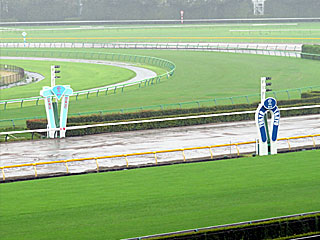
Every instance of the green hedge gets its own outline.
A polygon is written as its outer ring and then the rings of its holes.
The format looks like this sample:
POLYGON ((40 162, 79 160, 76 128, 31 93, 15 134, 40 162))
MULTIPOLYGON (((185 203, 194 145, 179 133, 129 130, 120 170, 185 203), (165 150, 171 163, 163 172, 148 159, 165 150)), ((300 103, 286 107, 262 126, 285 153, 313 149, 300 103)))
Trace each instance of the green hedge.
MULTIPOLYGON (((294 239, 301 238, 310 236, 319 235, 320 235, 320 232, 310 232, 308 233, 296 235, 294 235, 294 239)), ((274 239, 272 240, 292 240, 292 236, 288 236, 286 237, 282 237, 274 239)), ((306 239, 308 238, 304 238, 306 239)))
MULTIPOLYGON (((130 131, 152 129, 175 127, 187 126, 223 122, 231 122, 249 120, 254 120, 254 113, 249 113, 247 114, 237 115, 223 116, 204 118, 177 120, 159 122, 143 123, 137 123, 125 125, 98 127, 74 130, 68 130, 66 136, 79 136, 102 133, 113 132, 130 131)), ((118 122, 118 120, 108 121, 97 121, 97 120, 108 119, 108 116, 100 115, 77 117, 77 121, 73 122, 69 121, 67 126, 73 126, 92 125, 100 123, 113 122, 118 122), (94 120, 96 121, 87 121, 89 120, 94 120)), ((313 109, 294 110, 286 111, 281 112, 281 117, 294 116, 313 114, 320 114, 320 108, 315 108, 313 109)), ((42 129, 46 128, 47 124, 46 119, 39 119, 35 120, 27 120, 27 129, 42 129)), ((154 117, 146 118, 140 118, 130 119, 130 121, 139 120, 144 120, 158 118, 158 116, 154 117)), ((154 111, 147 111, 149 112, 134 113, 136 114, 146 116, 149 114, 152 115, 154 111)), ((170 117, 179 117, 191 115, 195 114, 188 114, 174 115, 170 115, 170 117)), ((120 119, 123 121, 128 121, 128 119, 120 119)), ((255 110, 253 109, 242 109, 245 110, 255 110)), ((208 112, 205 114, 209 114, 213 112, 208 112)), ((122 114, 124 115, 129 116, 126 114, 122 114)))
POLYGON ((301 58, 316 60, 320 60, 320 45, 303 45, 302 47, 302 51, 301 58), (302 53, 307 53, 305 54, 302 53), (319 56, 316 56, 317 55, 319 56))
MULTIPOLYGON (((75 125, 84 123, 88 124, 118 121, 120 120, 123 121, 131 120, 156 118, 163 117, 184 116, 217 113, 225 112, 238 111, 254 110, 258 107, 258 103, 253 103, 251 104, 223 105, 222 106, 206 107, 183 109, 154 110, 133 112, 131 113, 124 113, 102 114, 94 114, 83 116, 74 116, 68 118, 68 125, 75 125)), ((307 105, 320 104, 320 97, 316 97, 312 98, 308 98, 289 100, 284 100, 278 101, 278 106, 282 107, 289 106, 303 106, 307 105)), ((27 120, 27 129, 33 129, 46 128, 46 125, 40 125, 45 120, 41 119, 36 119, 34 120, 27 120), (36 128, 33 125, 39 126, 36 128)))
POLYGON ((256 223, 220 228, 208 230, 201 230, 195 233, 173 234, 169 236, 150 238, 154 240, 166 239, 183 240, 188 239, 192 240, 201 239, 214 240, 237 239, 255 240, 258 239, 272 239, 291 236, 293 237, 297 235, 307 233, 320 231, 320 225, 319 227, 320 217, 320 213, 317 214, 304 216, 302 217, 286 218, 282 219, 256 223))
MULTIPOLYGON (((120 120, 136 119, 157 117, 170 116, 182 116, 200 114, 218 113, 222 112, 248 110, 252 110, 257 108, 258 103, 253 103, 251 104, 245 104, 225 105, 209 107, 205 107, 184 109, 178 109, 158 110, 154 111, 154 110, 134 112, 132 113, 125 113, 103 114, 96 114, 84 116, 77 116, 68 118, 69 123, 95 122, 104 122, 120 120)), ((320 97, 315 97, 313 98, 308 98, 288 100, 282 100, 278 101, 278 106, 290 106, 294 105, 297 106, 301 106, 311 104, 320 104, 320 97)))
MULTIPOLYGON (((85 129, 73 130, 67 131, 67 136, 79 136, 99 133, 112 132, 129 131, 150 129, 163 128, 185 126, 196 125, 209 123, 224 122, 240 121, 245 120, 250 120, 254 118, 254 114, 245 114, 241 115, 237 115, 225 116, 210 118, 201 118, 195 119, 177 120, 160 122, 142 123, 137 123, 125 125, 112 126, 89 128, 85 129)), ((27 120, 27 129, 41 129, 46 128, 47 124, 47 119, 38 119, 36 120, 27 120)), ((83 122, 74 123, 68 122, 68 126, 73 126, 92 125, 102 123, 98 121, 92 122, 83 122)), ((154 119, 158 117, 153 117, 151 118, 141 118, 126 120, 122 121, 128 121, 143 120, 154 119)), ((187 116, 189 115, 172 115, 169 117, 178 117, 187 116)), ((103 123, 110 122, 118 122, 118 120, 113 121, 107 121, 103 123)), ((99 115, 96 116, 99 117, 99 115)))
POLYGON ((305 92, 301 94, 301 98, 320 98, 320 91, 313 91, 309 92, 305 92))

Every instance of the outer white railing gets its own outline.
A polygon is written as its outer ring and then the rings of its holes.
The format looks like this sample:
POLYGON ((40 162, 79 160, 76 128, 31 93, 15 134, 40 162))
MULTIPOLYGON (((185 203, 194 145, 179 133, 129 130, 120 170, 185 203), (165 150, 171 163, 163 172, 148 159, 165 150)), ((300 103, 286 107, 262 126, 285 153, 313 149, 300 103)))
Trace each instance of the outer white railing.
MULTIPOLYGON (((179 19, 165 19, 161 20, 110 20, 82 21, 48 21, 26 22, 0 22, 0 25, 5 25, 3 26, 12 25, 43 25, 50 24, 48 25, 70 24, 93 24, 101 23, 99 24, 112 23, 159 23, 163 22, 172 23, 179 23, 182 21, 179 19)), ((320 18, 236 18, 232 19, 184 19, 184 23, 191 22, 189 23, 198 22, 213 22, 211 23, 220 22, 247 22, 276 21, 319 21, 320 19, 320 18)))
POLYGON ((275 55, 279 54, 279 51, 294 52, 300 55, 302 48, 302 44, 282 44, 268 43, 270 44, 262 43, 226 43, 204 42, 181 43, 181 42, 162 42, 157 43, 149 42, 111 42, 107 43, 81 42, 80 43, 74 42, 55 42, 51 43, 41 42, 37 43, 32 42, 28 43, 0 43, 0 48, 105 48, 146 49, 179 49, 200 50, 225 51, 241 53, 240 51, 246 51, 249 53, 258 53, 257 50, 273 51, 271 52, 266 52, 263 54, 270 55, 275 55))

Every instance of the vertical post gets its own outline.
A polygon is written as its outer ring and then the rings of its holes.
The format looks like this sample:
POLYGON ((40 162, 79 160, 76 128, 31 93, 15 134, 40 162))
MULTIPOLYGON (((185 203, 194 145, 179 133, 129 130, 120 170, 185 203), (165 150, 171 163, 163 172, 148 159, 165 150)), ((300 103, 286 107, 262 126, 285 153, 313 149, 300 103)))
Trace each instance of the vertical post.
POLYGON ((277 140, 278 130, 280 122, 280 110, 276 106, 274 110, 273 108, 271 112, 272 114, 272 118, 271 122, 272 124, 272 128, 270 133, 271 137, 270 142, 270 154, 272 155, 277 154, 277 148, 278 150, 277 144, 277 140))
POLYGON ((54 138, 55 131, 54 130, 50 130, 56 128, 55 120, 54 115, 53 107, 52 102, 52 98, 53 97, 49 96, 45 98, 45 105, 47 117, 49 130, 49 134, 49 138, 54 138))
POLYGON ((129 165, 128 159, 126 154, 125 156, 124 154, 126 162, 126 167, 130 166, 129 165))
POLYGON ((67 174, 69 174, 69 169, 67 163, 67 161, 65 160, 63 161, 65 164, 67 174))
POLYGON ((261 103, 258 107, 255 114, 255 120, 257 128, 259 139, 259 140, 257 143, 257 148, 260 156, 267 155, 268 155, 268 151, 267 132, 266 128, 265 119, 266 110, 267 109, 263 108, 263 103, 261 103))
POLYGON ((277 138, 280 116, 280 112, 277 106, 277 102, 276 102, 275 98, 270 98, 270 97, 266 99, 266 92, 273 91, 267 87, 273 85, 267 80, 271 80, 271 77, 261 77, 261 102, 258 107, 256 111, 255 117, 259 138, 259 142, 256 143, 256 149, 258 154, 260 155, 277 154, 277 138), (267 112, 271 111, 272 117, 272 128, 269 132, 267 117, 267 112))
POLYGON ((314 147, 316 147, 316 145, 315 141, 314 136, 312 136, 313 146, 314 147))
POLYGON ((239 144, 235 144, 235 145, 237 152, 237 156, 240 156, 240 151, 238 145, 239 144))
POLYGON ((55 68, 53 64, 51 67, 51 87, 54 87, 55 85, 55 72, 54 74, 55 68))
POLYGON ((247 103, 249 104, 250 103, 247 95, 246 97, 245 95, 247 103))
POLYGON ((269 130, 268 121, 268 116, 267 111, 264 116, 265 127, 267 135, 267 142, 268 150, 268 154, 269 156, 271 152, 270 147, 271 149, 271 143, 269 130))
POLYGON ((256 120, 257 129, 259 137, 259 142, 257 145, 259 155, 277 154, 277 138, 279 126, 280 118, 280 111, 277 106, 276 100, 273 98, 268 98, 262 103, 261 103, 257 109, 255 118, 256 120), (268 128, 267 113, 270 111, 272 115, 272 121, 271 119, 272 127, 270 132, 268 128))
POLYGON ((60 76, 56 76, 56 73, 60 73, 60 70, 56 70, 60 68, 60 66, 58 65, 52 65, 51 68, 51 87, 54 87, 56 85, 55 80, 56 78, 60 78, 60 76))
POLYGON ((69 100, 69 96, 64 96, 62 99, 61 107, 60 118, 60 138, 65 138, 66 130, 67 119, 68 111, 69 100))
POLYGON ((68 112, 68 108, 69 104, 70 96, 71 95, 73 94, 73 90, 71 89, 69 85, 65 85, 60 87, 65 89, 65 90, 63 94, 61 105, 60 116, 60 120, 59 124, 60 130, 60 138, 64 138, 66 133, 66 128, 68 112))
POLYGON ((263 103, 265 99, 266 93, 266 77, 262 77, 261 80, 261 103, 263 103))
MULTIPOLYGON (((55 128, 60 128, 60 136, 61 138, 65 137, 67 117, 69 100, 69 96, 73 94, 73 90, 71 89, 69 85, 56 85, 55 79, 61 77, 55 75, 60 72, 60 65, 51 65, 51 87, 44 87, 40 92, 40 96, 44 97, 48 123, 48 137, 53 138, 57 136, 55 128), (62 101, 60 115, 60 121, 59 119, 58 106, 58 102, 62 97, 62 101), (56 100, 54 103, 52 100, 54 97, 56 100)), ((77 100, 79 93, 78 93, 75 100, 77 100)))
POLYGON ((159 164, 158 163, 156 152, 154 152, 155 164, 159 164))
POLYGON ((180 12, 181 22, 182 25, 184 22, 184 12, 182 9, 180 12))
POLYGON ((288 148, 290 150, 291 150, 291 146, 290 143, 289 138, 285 139, 287 140, 288 148))
POLYGON ((37 173, 36 164, 33 164, 35 175, 35 177, 37 177, 37 173))
POLYGON ((186 161, 186 157, 185 154, 184 149, 181 149, 183 157, 183 161, 185 162, 186 161))
POLYGON ((2 169, 3 181, 5 181, 5 177, 4 168, 2 166, 2 169))
POLYGON ((27 33, 26 32, 22 32, 23 39, 24 43, 24 47, 26 47, 26 37, 27 33))
POLYGON ((211 159, 213 159, 213 153, 211 147, 209 147, 210 155, 211 155, 211 159))
POLYGON ((96 163, 97 168, 97 172, 99 172, 99 168, 98 159, 96 158, 94 158, 96 163))

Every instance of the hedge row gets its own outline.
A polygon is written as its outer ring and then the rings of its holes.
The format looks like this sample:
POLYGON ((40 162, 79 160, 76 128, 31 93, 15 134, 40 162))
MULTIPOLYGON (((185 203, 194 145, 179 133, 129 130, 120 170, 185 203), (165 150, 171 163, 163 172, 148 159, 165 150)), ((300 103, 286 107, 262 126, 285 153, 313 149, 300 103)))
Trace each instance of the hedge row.
POLYGON ((301 94, 301 98, 320 98, 320 91, 313 91, 309 92, 305 92, 301 94))
MULTIPOLYGON (((306 237, 311 237, 312 239, 312 236, 319 235, 320 235, 320 231, 316 232, 311 232, 303 234, 295 235, 294 235, 294 239, 300 239, 298 238, 304 239, 302 238, 307 239, 309 239, 306 237)), ((292 240, 292 238, 293 236, 288 236, 286 237, 282 237, 274 239, 275 240, 292 240)))
MULTIPOLYGON (((258 103, 253 103, 251 104, 222 105, 220 106, 206 107, 183 109, 154 110, 143 111, 128 113, 101 114, 95 114, 83 116, 74 116, 68 118, 68 124, 81 123, 88 123, 86 124, 109 122, 122 120, 121 121, 155 118, 178 116, 184 116, 202 114, 219 113, 224 112, 237 111, 252 110, 257 109, 258 103)), ((278 106, 299 106, 316 104, 320 104, 320 97, 315 97, 311 98, 307 98, 288 100, 282 100, 278 101, 278 106)), ((34 123, 38 126, 38 122, 43 122, 43 120, 27 120, 27 128, 32 129, 41 129, 33 127, 34 123)))
MULTIPOLYGON (((124 125, 110 126, 99 127, 95 127, 83 129, 72 130, 68 130, 66 136, 79 136, 111 132, 131 131, 140 130, 153 129, 175 127, 187 126, 205 124, 211 123, 226 122, 231 122, 249 120, 254 120, 254 113, 246 113, 248 114, 234 115, 213 117, 192 119, 177 120, 157 122, 143 123, 136 123, 124 125)), ((282 117, 291 116, 295 116, 313 114, 320 114, 320 108, 315 108, 311 109, 293 110, 280 112, 282 117)), ((47 125, 47 121, 44 119, 40 119, 36 120, 27 120, 27 127, 30 129, 44 129, 47 125)), ((97 124, 102 122, 92 122, 70 123, 69 121, 68 126, 73 126, 92 125, 97 124)), ((152 118, 132 119, 133 120, 141 120, 154 119, 152 118)), ((170 116, 173 117, 181 117, 181 115, 170 116)), ((116 121, 110 121, 113 122, 118 122, 116 121)))
MULTIPOLYGON (((236 115, 226 116, 207 118, 189 119, 183 120, 177 120, 158 122, 142 123, 138 123, 123 125, 99 127, 75 130, 71 130, 67 131, 67 136, 77 136, 93 134, 99 133, 112 132, 129 131, 150 129, 163 128, 185 126, 196 125, 209 123, 226 122, 239 121, 246 120, 250 120, 254 118, 254 114, 244 114, 240 115, 236 115)), ((35 120, 27 120, 27 129, 41 129, 46 128, 47 124, 47 119, 37 119, 35 120)), ((67 126, 78 126, 99 124, 102 122, 88 122, 72 123, 68 122, 67 126)), ((127 120, 125 121, 147 120, 151 119, 155 119, 155 117, 150 118, 140 118, 127 120)), ((172 115, 169 117, 181 117, 187 115, 172 115)), ((118 122, 117 120, 115 121, 106 121, 113 123, 118 122)))
POLYGON ((283 237, 294 236, 307 233, 320 231, 320 225, 319 227, 320 218, 320 214, 313 215, 305 216, 302 217, 288 218, 263 222, 244 225, 227 227, 208 230, 201 230, 195 233, 191 233, 177 234, 169 236, 151 238, 155 240, 166 239, 182 240, 187 239, 195 240, 202 239, 212 240, 239 239, 253 240, 260 239, 273 239, 283 237))
POLYGON ((320 45, 303 45, 302 47, 302 51, 301 58, 316 60, 320 60, 320 50, 320 45), (309 55, 310 54, 312 54, 319 55, 319 56, 309 55), (309 53, 309 54, 302 54, 304 53, 309 53))

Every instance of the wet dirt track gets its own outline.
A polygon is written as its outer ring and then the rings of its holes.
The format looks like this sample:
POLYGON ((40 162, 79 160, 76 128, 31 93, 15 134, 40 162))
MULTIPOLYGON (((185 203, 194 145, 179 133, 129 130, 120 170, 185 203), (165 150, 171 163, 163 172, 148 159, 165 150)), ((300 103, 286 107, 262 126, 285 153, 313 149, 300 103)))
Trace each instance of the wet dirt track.
MULTIPOLYGON (((109 133, 79 137, 75 137, 63 139, 51 139, 43 140, 5 143, 1 143, 1 166, 48 161, 63 160, 77 158, 94 157, 111 155, 164 150, 214 145, 250 141, 254 141, 257 136, 255 123, 252 121, 243 121, 245 122, 210 124, 177 128, 172 128, 129 132, 109 133)), ((280 122, 279 138, 316 134, 320 134, 320 115, 312 115, 308 116, 284 118, 280 122)), ((96 168, 94 161, 72 163, 69 167, 69 172, 79 172, 96 168)), ((128 157, 129 165, 135 165, 154 162, 154 155, 141 156, 128 157)), ((99 165, 103 167, 123 166, 127 163, 124 158, 113 158, 99 161, 99 165)), ((158 155, 158 162, 174 160, 182 160, 182 152, 175 152, 173 153, 164 153, 158 155)), ((64 172, 66 167, 62 164, 43 165, 39 170, 46 173, 53 172, 64 172)), ((186 151, 185 154, 187 159, 210 156, 208 148, 203 150, 198 150, 186 151)), ((32 174, 33 169, 29 167, 16 169, 6 169, 6 173, 10 176, 19 175, 23 175, 27 173, 32 174)), ((235 147, 213 148, 214 155, 236 153, 235 147)), ((312 138, 291 140, 291 147, 306 145, 312 145, 312 138)), ((240 146, 240 153, 255 151, 255 146, 253 144, 240 146)), ((279 148, 287 148, 287 141, 279 141, 279 148)), ((316 143, 319 144, 320 138, 316 137, 316 143)))

